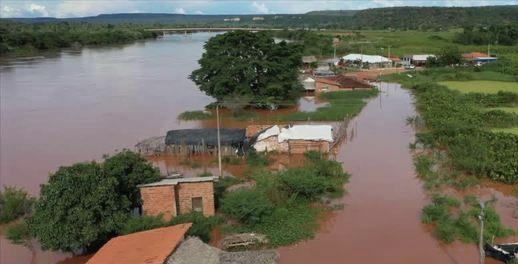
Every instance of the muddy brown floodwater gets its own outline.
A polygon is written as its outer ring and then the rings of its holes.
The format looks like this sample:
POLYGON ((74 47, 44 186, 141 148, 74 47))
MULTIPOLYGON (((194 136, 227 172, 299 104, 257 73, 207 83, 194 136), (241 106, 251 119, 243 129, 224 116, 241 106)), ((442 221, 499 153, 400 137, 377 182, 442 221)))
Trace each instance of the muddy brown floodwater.
MULTIPOLYGON (((478 263, 478 251, 474 245, 455 243, 446 246, 434 239, 429 228, 420 223, 420 211, 428 200, 421 183, 415 176, 409 144, 414 140, 415 129, 406 125, 406 118, 415 114, 412 98, 407 90, 402 89, 396 84, 382 84, 382 92, 379 97, 370 101, 362 111, 349 125, 349 140, 340 146, 336 158, 352 176, 346 187, 348 194, 342 198, 345 205, 344 209, 335 213, 324 225, 321 231, 314 239, 291 246, 280 249, 281 263, 382 263, 386 264, 419 263, 423 264, 456 263, 478 263)), ((483 189, 495 194, 507 202, 512 197, 488 187, 483 189)), ((506 211, 505 223, 516 229, 518 224, 506 211)), ((486 263, 496 263, 489 259, 486 263)))
MULTIPOLYGON (((31 58, 6 59, 0 60, 0 186, 11 185, 25 188, 33 195, 38 195, 39 185, 47 181, 48 174, 62 165, 69 165, 75 162, 99 159, 106 153, 112 153, 119 149, 133 147, 137 142, 150 137, 165 134, 168 129, 211 127, 215 126, 214 121, 196 122, 179 122, 176 117, 183 111, 201 109, 214 100, 198 90, 187 76, 198 66, 197 61, 203 52, 203 44, 211 37, 219 33, 197 33, 188 35, 167 35, 163 38, 121 46, 62 51, 31 58)), ((36 243, 31 249, 18 245, 13 245, 0 235, 0 264, 84 263, 86 258, 71 258, 70 254, 40 250, 36 243)), ((300 109, 313 110, 320 103, 309 97, 300 100, 300 109)), ((244 126, 243 122, 224 121, 223 126, 231 127, 244 126)), ((156 161, 156 165, 177 168, 166 159, 156 161)), ((239 166, 228 166, 231 173, 239 173, 239 166)), ((262 116, 270 115, 269 111, 261 111, 262 116)), ((290 113, 297 108, 282 110, 290 113)))
MULTIPOLYGON (((178 122, 177 115, 184 111, 201 109, 213 100, 199 91, 187 77, 196 66, 203 51, 203 43, 216 33, 199 33, 190 35, 168 35, 161 39, 108 48, 86 48, 79 51, 66 51, 37 58, 0 61, 0 186, 13 185, 25 188, 33 195, 37 195, 41 184, 46 182, 49 173, 64 165, 101 158, 103 154, 132 146, 143 139, 163 134, 171 129, 215 126, 214 121, 194 122, 178 122)), ((340 147, 337 158, 353 176, 347 187, 349 194, 343 198, 347 206, 326 221, 323 231, 315 239, 295 246, 281 249, 281 262, 289 263, 475 263, 476 247, 457 244, 446 247, 435 241, 427 228, 420 223, 419 214, 426 199, 419 180, 415 178, 408 146, 414 136, 413 128, 405 126, 405 119, 414 112, 409 94, 395 85, 384 86, 382 95, 372 100, 350 126, 349 141, 340 147)), ((0 264, 86 263, 88 256, 76 257, 59 252, 42 251, 35 242, 30 248, 10 243, 0 235, 0 264)), ((150 159, 165 171, 185 170, 195 174, 216 170, 212 158, 199 158, 200 168, 192 171, 193 164, 180 164, 178 160, 164 157, 150 159)), ((299 109, 309 111, 326 104, 307 97, 299 101, 299 109)), ((514 202, 509 193, 495 191, 499 186, 490 186, 478 190, 484 194, 494 193, 508 203, 514 202)), ((241 165, 225 165, 225 172, 238 175, 244 173, 241 165)), ((291 164, 299 158, 286 156, 274 164, 280 168, 291 164)), ((247 123, 223 120, 224 127, 241 127, 247 123)), ((506 214, 503 220, 517 229, 516 220, 506 214)), ((271 113, 260 110, 259 115, 268 117, 271 113)), ((511 210, 502 203, 502 210, 511 210)), ((290 112, 295 108, 282 110, 290 112)))

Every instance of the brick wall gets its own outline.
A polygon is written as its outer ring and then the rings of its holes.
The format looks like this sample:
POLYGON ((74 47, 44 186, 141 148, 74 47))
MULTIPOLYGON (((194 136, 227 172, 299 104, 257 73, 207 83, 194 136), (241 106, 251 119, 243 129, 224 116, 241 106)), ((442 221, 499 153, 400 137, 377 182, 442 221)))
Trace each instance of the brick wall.
POLYGON ((156 216, 163 213, 164 220, 168 221, 173 217, 175 217, 177 212, 175 199, 174 186, 170 185, 171 186, 164 186, 144 187, 140 188, 140 191, 143 202, 143 214, 148 215, 156 216))
POLYGON ((203 214, 206 216, 211 216, 215 214, 214 195, 214 189, 213 182, 196 182, 194 183, 180 183, 177 187, 179 203, 179 214, 185 214, 191 212, 192 208, 192 198, 197 197, 202 197, 203 203, 203 214))
POLYGON ((329 142, 325 141, 318 141, 296 140, 290 140, 289 143, 289 152, 292 154, 302 154, 308 151, 317 151, 325 153, 329 152, 330 145, 329 142))

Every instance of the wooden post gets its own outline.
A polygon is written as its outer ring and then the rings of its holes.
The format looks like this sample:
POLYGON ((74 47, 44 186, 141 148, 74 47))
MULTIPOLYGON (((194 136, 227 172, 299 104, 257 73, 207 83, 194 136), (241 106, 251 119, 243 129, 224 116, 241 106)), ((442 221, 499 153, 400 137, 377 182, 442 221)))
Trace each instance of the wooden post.
POLYGON ((483 241, 484 222, 484 203, 482 202, 480 202, 481 209, 479 217, 480 223, 480 233, 479 242, 480 264, 484 264, 485 260, 485 255, 483 241))
POLYGON ((221 152, 220 133, 220 126, 219 109, 219 105, 216 106, 217 122, 217 130, 218 156, 219 175, 219 177, 221 177, 223 176, 222 169, 222 163, 221 152))

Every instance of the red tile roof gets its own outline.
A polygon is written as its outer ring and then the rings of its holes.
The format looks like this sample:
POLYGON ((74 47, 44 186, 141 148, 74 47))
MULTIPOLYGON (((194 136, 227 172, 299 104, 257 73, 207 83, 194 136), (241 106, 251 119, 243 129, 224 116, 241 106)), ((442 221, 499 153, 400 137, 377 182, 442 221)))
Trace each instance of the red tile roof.
POLYGON ((104 264, 113 263, 136 264, 163 264, 181 242, 192 224, 188 223, 173 226, 154 229, 113 238, 104 245, 86 264, 104 264))
POLYGON ((467 60, 472 60, 479 57, 489 57, 489 55, 485 53, 479 52, 470 52, 472 53, 468 53, 462 54, 462 57, 467 60))
POLYGON ((360 80, 356 79, 355 78, 341 75, 340 75, 335 76, 322 78, 318 78, 317 81, 318 82, 334 85, 336 85, 343 89, 348 88, 371 88, 372 86, 367 83, 360 80))

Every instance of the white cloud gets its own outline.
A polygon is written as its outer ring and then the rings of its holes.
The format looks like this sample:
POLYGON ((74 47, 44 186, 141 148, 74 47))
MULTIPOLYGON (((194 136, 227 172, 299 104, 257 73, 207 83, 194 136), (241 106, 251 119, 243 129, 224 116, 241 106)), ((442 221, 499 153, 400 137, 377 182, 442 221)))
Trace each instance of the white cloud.
POLYGON ((45 17, 49 16, 49 15, 48 11, 47 11, 45 6, 37 4, 31 3, 29 4, 28 5, 28 11, 38 16, 45 16, 45 17))
POLYGON ((44 17, 50 16, 46 6, 30 2, 26 3, 22 2, 17 2, 19 3, 2 4, 0 11, 0 17, 44 17))
POLYGON ((55 16, 60 17, 73 17, 92 16, 100 14, 113 13, 128 13, 133 12, 137 10, 136 3, 138 2, 128 1, 84 1, 80 0, 74 1, 67 0, 58 4, 55 11, 55 16))
POLYGON ((373 4, 378 7, 387 7, 402 6, 403 4, 403 2, 398 0, 372 0, 373 4))
POLYGON ((196 10, 194 13, 198 15, 203 15, 204 13, 204 12, 200 10, 196 10))
POLYGON ((186 10, 184 8, 180 7, 178 9, 177 7, 174 11, 174 13, 179 14, 186 14, 186 10))
POLYGON ((259 3, 255 1, 252 4, 252 5, 258 13, 266 14, 271 12, 269 10, 264 3, 259 3))
POLYGON ((0 11, 0 17, 17 17, 21 16, 21 11, 20 9, 9 6, 6 5, 5 7, 4 5, 0 11))

